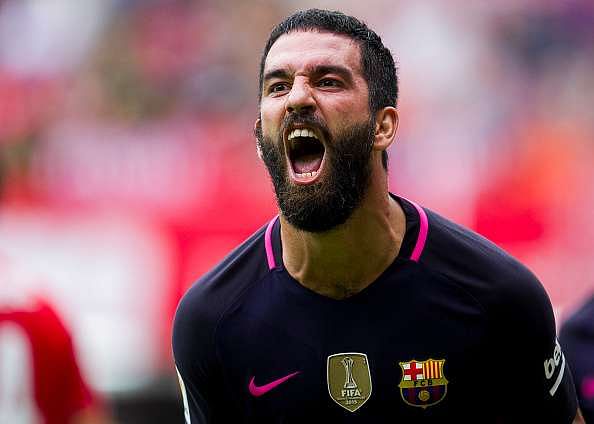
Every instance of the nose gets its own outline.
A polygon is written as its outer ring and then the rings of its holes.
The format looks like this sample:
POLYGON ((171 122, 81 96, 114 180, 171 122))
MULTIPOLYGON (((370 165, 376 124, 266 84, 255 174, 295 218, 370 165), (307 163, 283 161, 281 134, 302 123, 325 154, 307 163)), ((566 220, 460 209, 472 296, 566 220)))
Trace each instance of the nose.
POLYGON ((286 104, 286 111, 289 113, 303 113, 307 112, 312 113, 315 109, 315 100, 312 95, 311 88, 305 79, 297 77, 293 82, 291 89, 287 97, 286 104))

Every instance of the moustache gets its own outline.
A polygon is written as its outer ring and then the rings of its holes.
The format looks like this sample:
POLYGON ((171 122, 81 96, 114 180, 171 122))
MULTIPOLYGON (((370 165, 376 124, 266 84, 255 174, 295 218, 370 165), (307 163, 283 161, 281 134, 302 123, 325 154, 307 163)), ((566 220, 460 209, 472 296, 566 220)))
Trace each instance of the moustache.
POLYGON ((288 128, 292 126, 300 125, 307 126, 311 128, 317 128, 322 134, 325 140, 330 141, 331 139, 331 134, 329 129, 325 122, 320 118, 314 115, 310 114, 306 115, 294 112, 292 112, 285 117, 281 125, 280 137, 282 140, 282 135, 286 133, 288 128))

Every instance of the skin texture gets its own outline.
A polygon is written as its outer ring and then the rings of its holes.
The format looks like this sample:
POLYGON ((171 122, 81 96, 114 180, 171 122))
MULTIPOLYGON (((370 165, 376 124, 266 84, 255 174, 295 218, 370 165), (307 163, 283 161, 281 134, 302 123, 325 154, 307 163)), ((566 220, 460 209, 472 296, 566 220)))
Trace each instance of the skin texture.
MULTIPOLYGON (((325 232, 315 233, 300 230, 293 226, 281 215, 281 233, 284 263, 287 270, 299 283, 319 294, 336 299, 343 299, 359 292, 370 284, 385 270, 398 254, 405 228, 404 214, 399 205, 389 197, 386 173, 381 164, 381 154, 394 140, 398 122, 398 115, 394 107, 385 107, 376 113, 371 156, 369 186, 360 204, 345 223, 325 232)), ((267 57, 264 72, 265 78, 260 106, 260 118, 255 125, 265 138, 276 140, 282 135, 283 121, 290 113, 311 113, 324 122, 331 135, 339 134, 343 128, 369 121, 368 88, 361 71, 359 45, 348 37, 329 33, 298 31, 281 36, 272 47, 267 57), (339 71, 322 69, 336 67, 339 71)))

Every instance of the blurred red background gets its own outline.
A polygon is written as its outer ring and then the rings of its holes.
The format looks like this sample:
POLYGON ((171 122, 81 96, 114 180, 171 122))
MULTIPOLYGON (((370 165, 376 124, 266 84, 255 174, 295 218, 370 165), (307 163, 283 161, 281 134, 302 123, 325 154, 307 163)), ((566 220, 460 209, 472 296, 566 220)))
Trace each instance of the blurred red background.
MULTIPOLYGON (((41 292, 58 306, 73 332, 83 369, 94 388, 110 399, 141 392, 174 379, 170 345, 170 324, 179 298, 195 279, 276 213, 271 185, 256 155, 252 129, 257 113, 257 75, 259 56, 271 27, 296 8, 285 2, 143 1, 71 1, 0 0, 0 169, 1 173, 0 244, 5 288, 41 292)), ((400 80, 400 131, 390 155, 390 183, 392 191, 407 196, 487 236, 528 265, 542 279, 560 320, 594 290, 594 26, 594 4, 588 1, 540 2, 385 1, 362 6, 352 2, 301 2, 300 7, 320 6, 355 14, 377 30, 398 61, 400 80)))

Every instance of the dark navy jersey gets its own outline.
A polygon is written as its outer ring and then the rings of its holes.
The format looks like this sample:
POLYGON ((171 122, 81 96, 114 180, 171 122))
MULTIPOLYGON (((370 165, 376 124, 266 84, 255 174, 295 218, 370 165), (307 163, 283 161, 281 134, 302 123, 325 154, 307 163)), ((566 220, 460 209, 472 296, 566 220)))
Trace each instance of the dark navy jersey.
POLYGON ((581 410, 587 423, 594 423, 594 296, 593 296, 572 315, 563 325, 560 332, 560 341, 563 348, 566 352, 568 362, 571 364, 576 385, 581 410))
POLYGON ((577 402, 570 371, 556 338, 554 318, 549 300, 541 284, 524 266, 482 237, 404 199, 396 198, 406 214, 406 233, 398 256, 376 281, 357 294, 342 301, 324 297, 300 285, 283 267, 279 223, 276 219, 257 232, 190 288, 177 309, 173 333, 173 350, 183 392, 187 423, 334 423, 509 422, 570 423, 576 414, 577 402))

